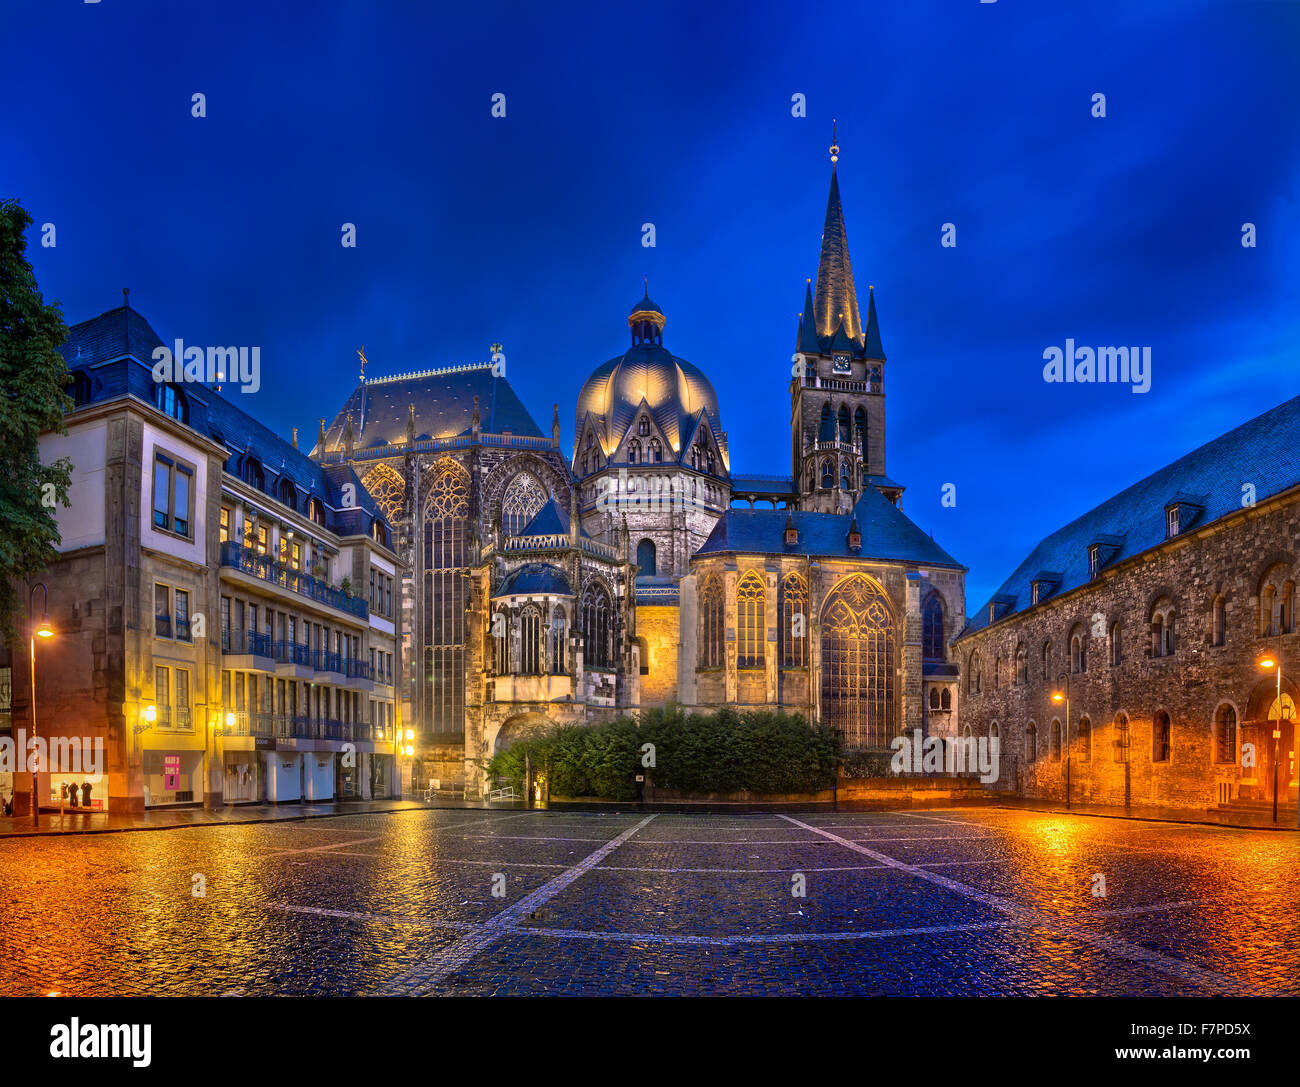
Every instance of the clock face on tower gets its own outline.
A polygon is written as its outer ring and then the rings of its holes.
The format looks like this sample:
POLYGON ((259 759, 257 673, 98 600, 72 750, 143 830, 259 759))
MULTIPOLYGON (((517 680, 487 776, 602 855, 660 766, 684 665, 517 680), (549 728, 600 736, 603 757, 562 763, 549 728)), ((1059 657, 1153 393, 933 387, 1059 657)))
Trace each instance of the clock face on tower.
POLYGON ((832 359, 832 369, 834 374, 848 374, 851 372, 850 363, 850 356, 847 354, 835 354, 832 359))

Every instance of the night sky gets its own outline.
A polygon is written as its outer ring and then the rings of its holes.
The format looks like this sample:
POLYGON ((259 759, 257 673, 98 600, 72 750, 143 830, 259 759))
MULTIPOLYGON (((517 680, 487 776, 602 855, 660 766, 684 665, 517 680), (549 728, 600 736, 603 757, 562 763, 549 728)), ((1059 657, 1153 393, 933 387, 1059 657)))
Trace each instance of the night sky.
POLYGON ((888 473, 907 486, 903 510, 968 567, 968 610, 976 609, 1040 537, 1186 451, 1299 392, 1300 3, 1053 3, 703 4, 599 5, 566 14, 550 4, 72 2, 4 2, 0 93, 0 197, 18 197, 37 222, 28 245, 41 288, 72 324, 120 304, 122 286, 165 341, 262 346, 263 388, 243 406, 285 436, 297 424, 310 446, 319 416, 331 420, 356 382, 360 344, 371 376, 487 359, 492 341, 504 344, 509 379, 545 433, 558 399, 569 453, 576 393, 589 371, 629 346, 626 316, 648 273, 651 295, 666 311, 665 346, 704 369, 717 388, 734 473, 787 474, 790 363, 805 278, 814 276, 829 179, 831 117, 839 118, 840 181, 858 294, 874 283, 887 364, 888 473), (1066 342, 1151 346, 1153 387, 1045 384, 1043 350, 1066 342), (342 223, 357 224, 357 249, 340 246, 342 223), (39 246, 43 222, 56 224, 57 248, 39 246), (207 118, 191 118, 192 93, 207 95, 207 118), (940 247, 943 223, 956 224, 957 248, 940 247), (956 483, 957 507, 941 508, 941 487, 956 483), (1258 227, 1258 247, 1241 246, 1244 222, 1258 227), (495 92, 506 94, 506 118, 489 115, 495 92), (655 223, 657 247, 642 247, 642 223, 655 223), (807 118, 791 117, 793 94, 806 95, 807 118), (1095 92, 1106 94, 1106 118, 1090 115, 1095 92))

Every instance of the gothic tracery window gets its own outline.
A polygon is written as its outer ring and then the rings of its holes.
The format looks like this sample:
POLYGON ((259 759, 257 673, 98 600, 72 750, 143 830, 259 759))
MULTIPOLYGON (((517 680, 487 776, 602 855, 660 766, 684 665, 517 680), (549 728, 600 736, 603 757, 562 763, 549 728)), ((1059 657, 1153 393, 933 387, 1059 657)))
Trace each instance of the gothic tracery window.
POLYGON ((724 603, 722 586, 716 575, 712 573, 705 581, 700 594, 701 635, 699 649, 700 667, 720 667, 724 662, 724 636, 723 621, 724 603))
POLYGON ((423 723, 426 730, 460 732, 464 726, 465 609, 467 569, 468 476, 459 465, 447 462, 435 477, 424 505, 423 542, 422 631, 425 666, 422 691, 423 723))
POLYGON ((502 532, 504 536, 517 535, 522 531, 546 502, 546 495, 540 483, 528 472, 520 472, 511 482, 506 489, 502 499, 501 514, 502 532))
POLYGON ((822 719, 840 730, 848 747, 887 748, 895 732, 894 674, 896 665, 896 634, 894 618, 886 596, 874 581, 862 574, 850 575, 837 584, 822 607, 822 656, 821 699, 822 719))
POLYGON ((381 463, 370 469, 362 479, 362 484, 366 491, 372 496, 387 520, 394 525, 400 520, 405 488, 401 474, 389 465, 381 463))
POLYGON ((563 674, 565 670, 565 641, 566 629, 565 614, 563 610, 557 607, 551 612, 549 661, 551 674, 563 674))
POLYGON ((927 595, 922 608, 922 637, 923 657, 934 660, 941 660, 945 657, 944 644, 944 615, 942 602, 937 592, 932 591, 927 595))
POLYGON ((520 617, 520 650, 519 673, 531 675, 541 673, 543 660, 542 619, 540 610, 535 606, 531 605, 524 608, 520 617))
POLYGON ((791 573, 782 580, 780 592, 780 623, 778 631, 778 640, 781 665, 785 667, 803 667, 807 666, 808 593, 807 584, 799 574, 791 573))
POLYGON ((612 603, 608 591, 598 582, 592 582, 583 594, 581 609, 582 632, 584 640, 584 662, 586 666, 609 667, 611 662, 611 631, 612 603))
POLYGON ((742 578, 737 587, 737 614, 738 668, 761 668, 764 663, 765 619, 765 589, 762 579, 751 570, 742 578))

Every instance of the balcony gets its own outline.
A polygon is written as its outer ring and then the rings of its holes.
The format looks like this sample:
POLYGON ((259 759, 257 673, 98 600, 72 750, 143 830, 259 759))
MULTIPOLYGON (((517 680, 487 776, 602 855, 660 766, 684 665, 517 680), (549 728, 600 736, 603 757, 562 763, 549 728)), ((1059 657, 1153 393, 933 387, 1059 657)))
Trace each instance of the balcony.
POLYGON ((223 629, 221 635, 222 653, 233 657, 248 657, 247 661, 236 661, 226 662, 226 667, 266 670, 269 662, 275 659, 273 653, 273 642, 270 635, 251 630, 244 631, 223 629))
POLYGON ((221 545, 221 565, 239 571, 262 581, 279 586, 306 598, 344 612, 363 620, 369 617, 368 603, 363 597, 350 596, 318 579, 278 562, 271 557, 243 547, 237 541, 228 541, 221 545))
POLYGON ((156 705, 155 729, 159 731, 174 732, 193 732, 191 709, 187 707, 174 707, 166 705, 156 705))

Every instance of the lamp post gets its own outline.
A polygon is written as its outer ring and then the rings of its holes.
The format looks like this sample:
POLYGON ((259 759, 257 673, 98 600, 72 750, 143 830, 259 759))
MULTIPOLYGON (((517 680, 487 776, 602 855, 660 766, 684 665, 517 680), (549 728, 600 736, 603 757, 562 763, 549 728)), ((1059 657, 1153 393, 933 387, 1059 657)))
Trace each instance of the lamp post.
POLYGON ((1282 669, 1280 657, 1265 654, 1258 662, 1258 666, 1265 671, 1276 670, 1276 690, 1277 721, 1272 733, 1273 743, 1273 781, 1272 820, 1276 825, 1278 814, 1279 752, 1283 714, 1281 683, 1282 679, 1282 669))
POLYGON ((1053 702, 1059 704, 1064 702, 1066 712, 1063 741, 1065 753, 1066 804, 1067 810, 1071 810, 1071 767, 1070 744, 1070 679, 1068 671, 1065 675, 1065 689, 1054 691, 1051 696, 1053 702))
MULTIPOLYGON (((29 622, 30 626, 29 647, 29 664, 31 695, 30 714, 34 757, 35 753, 34 741, 37 735, 35 663, 35 647, 37 637, 48 639, 54 637, 54 632, 50 624, 48 610, 48 587, 42 582, 33 586, 29 595, 29 622), (37 588, 43 592, 43 615, 38 624, 35 618, 34 599, 37 588)), ((34 828, 39 826, 38 763, 32 761, 32 817, 34 828)))

